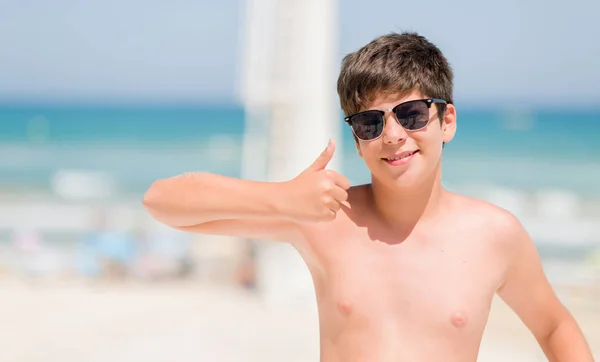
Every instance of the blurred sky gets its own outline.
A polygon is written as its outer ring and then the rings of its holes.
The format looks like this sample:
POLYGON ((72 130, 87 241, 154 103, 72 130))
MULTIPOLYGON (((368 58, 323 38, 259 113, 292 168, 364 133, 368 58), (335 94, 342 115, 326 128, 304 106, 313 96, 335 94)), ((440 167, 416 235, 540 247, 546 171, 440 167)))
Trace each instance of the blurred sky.
MULTIPOLYGON (((230 102, 236 98, 236 80, 240 64, 240 35, 243 30, 241 0, 206 1, 202 0, 114 0, 92 1, 60 0, 0 0, 0 102, 74 101, 179 102, 230 102)), ((357 0, 339 0, 339 25, 340 47, 336 51, 338 59, 379 35, 392 31, 415 30, 426 36, 443 50, 455 70, 456 99, 470 104, 526 103, 564 105, 583 104, 600 107, 600 0, 508 0, 491 2, 470 0, 439 1, 357 0)))

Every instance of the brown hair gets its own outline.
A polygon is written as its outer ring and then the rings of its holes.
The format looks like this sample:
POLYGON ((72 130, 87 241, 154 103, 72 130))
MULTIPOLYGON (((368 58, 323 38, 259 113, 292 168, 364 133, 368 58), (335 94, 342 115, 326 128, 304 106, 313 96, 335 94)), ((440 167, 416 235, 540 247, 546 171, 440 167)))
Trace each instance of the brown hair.
MULTIPOLYGON (((448 103, 453 103, 453 72, 447 60, 439 49, 425 38, 415 33, 406 32, 401 34, 393 33, 378 37, 357 51, 346 55, 343 60, 337 84, 337 88, 341 106, 346 116, 356 113, 366 108, 371 101, 380 94, 408 93, 415 90, 428 97, 445 99, 448 103)), ((446 105, 436 103, 440 120, 442 120, 446 105)))

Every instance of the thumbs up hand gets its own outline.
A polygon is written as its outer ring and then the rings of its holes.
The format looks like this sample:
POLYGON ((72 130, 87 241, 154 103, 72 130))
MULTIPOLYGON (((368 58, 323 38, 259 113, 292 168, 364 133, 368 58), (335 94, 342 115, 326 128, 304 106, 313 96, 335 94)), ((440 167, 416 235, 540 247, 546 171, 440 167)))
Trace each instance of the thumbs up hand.
POLYGON ((348 197, 347 191, 350 187, 350 183, 345 177, 338 173, 330 170, 325 169, 332 158, 335 150, 335 142, 329 141, 327 147, 309 167, 292 180, 283 183, 282 194, 276 195, 286 202, 282 207, 282 211, 285 216, 297 221, 329 221, 335 219, 337 212, 346 201, 348 197))

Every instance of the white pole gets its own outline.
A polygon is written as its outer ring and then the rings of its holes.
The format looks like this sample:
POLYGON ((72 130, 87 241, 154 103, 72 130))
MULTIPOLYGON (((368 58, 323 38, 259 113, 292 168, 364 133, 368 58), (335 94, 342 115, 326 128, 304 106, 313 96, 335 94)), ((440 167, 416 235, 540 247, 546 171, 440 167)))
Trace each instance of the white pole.
MULTIPOLYGON (((307 167, 325 147, 329 138, 337 140, 338 151, 341 145, 339 117, 336 110, 334 65, 337 46, 336 0, 307 0, 303 1, 287 0, 280 2, 276 20, 277 38, 274 49, 275 59, 273 79, 273 92, 269 156, 269 179, 275 181, 289 180, 307 167)), ((261 254, 262 258, 259 269, 261 291, 268 302, 275 304, 300 304, 306 306, 314 306, 315 302, 311 276, 297 251, 287 244, 264 243, 261 254)), ((331 163, 331 168, 339 170, 337 156, 331 163)))
MULTIPOLYGON (((247 100, 250 95, 249 89, 261 90, 269 95, 264 98, 269 119, 269 143, 267 160, 267 179, 273 181, 282 181, 291 179, 308 166, 326 146, 329 137, 336 140, 337 152, 329 168, 341 171, 338 160, 341 149, 341 123, 336 96, 335 77, 337 46, 337 0, 248 0, 249 25, 256 24, 256 17, 269 24, 270 30, 260 33, 260 41, 251 37, 247 46, 255 50, 247 53, 246 62, 261 64, 247 67, 246 72, 251 72, 254 68, 259 74, 246 74, 247 100), (265 52, 256 51, 258 44, 267 44, 265 52), (259 86, 253 82, 266 82, 259 86)), ((314 306, 314 294, 311 277, 297 251, 287 244, 261 241, 258 255, 258 274, 259 290, 269 304, 298 304, 314 306)), ((254 103, 246 101, 247 109, 252 109, 254 103)), ((246 163, 247 170, 253 168, 246 163)))
POLYGON ((242 28, 240 36, 242 43, 242 57, 239 89, 245 112, 245 129, 242 148, 242 164, 241 177, 245 179, 266 181, 267 177, 268 142, 271 89, 272 84, 270 80, 274 60, 273 53, 274 35, 275 5, 277 0, 245 0, 244 5, 244 20, 245 24, 242 28))

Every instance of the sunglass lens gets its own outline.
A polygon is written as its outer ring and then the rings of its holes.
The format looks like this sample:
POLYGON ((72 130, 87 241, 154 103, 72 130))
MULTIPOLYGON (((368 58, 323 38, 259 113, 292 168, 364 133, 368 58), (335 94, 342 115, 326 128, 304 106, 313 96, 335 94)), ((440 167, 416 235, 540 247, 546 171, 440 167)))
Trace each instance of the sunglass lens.
POLYGON ((396 116, 401 126, 408 130, 417 130, 423 128, 428 124, 429 118, 429 109, 426 103, 422 101, 416 101, 412 102, 408 102, 399 106, 396 110, 396 116))
POLYGON ((359 139, 366 140, 371 140, 376 138, 380 136, 382 132, 384 122, 382 117, 379 112, 365 112, 355 116, 351 118, 350 123, 355 134, 359 139))

